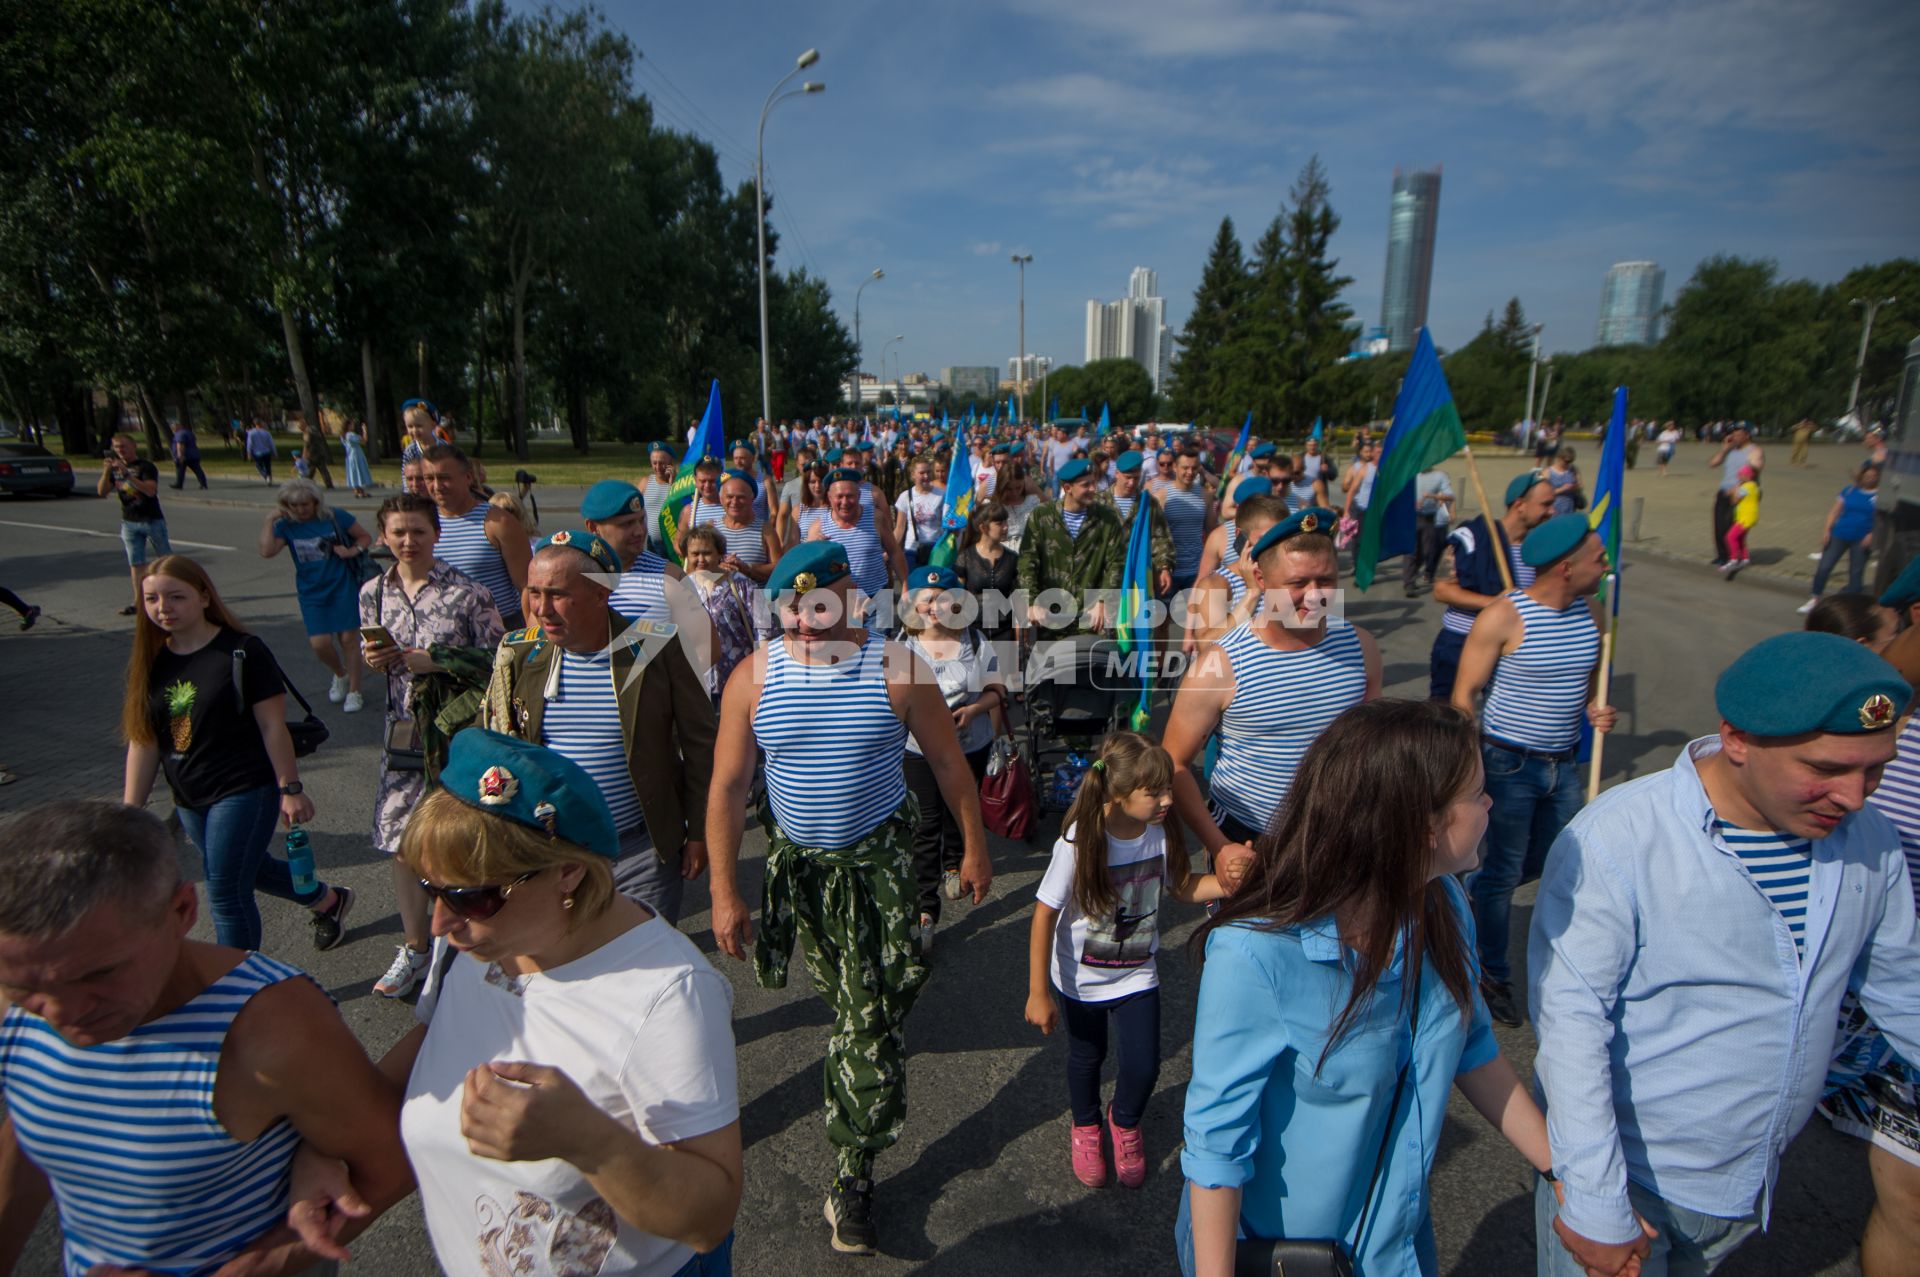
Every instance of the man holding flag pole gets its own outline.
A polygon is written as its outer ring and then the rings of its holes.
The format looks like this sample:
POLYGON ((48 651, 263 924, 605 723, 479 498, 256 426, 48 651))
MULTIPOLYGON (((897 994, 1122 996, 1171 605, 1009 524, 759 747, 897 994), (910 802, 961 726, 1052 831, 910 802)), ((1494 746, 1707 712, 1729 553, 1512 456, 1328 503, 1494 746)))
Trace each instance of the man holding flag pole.
MULTIPOLYGON (((1600 659, 1596 682, 1595 706, 1609 713, 1610 682, 1620 614, 1621 576, 1620 550, 1626 437, 1628 432, 1627 387, 1621 385, 1615 389, 1612 413, 1604 443, 1588 519, 1603 548, 1609 570, 1604 588, 1609 617, 1602 634, 1600 659)), ((1598 794, 1603 771, 1603 734, 1594 735, 1586 800, 1591 802, 1598 794)))

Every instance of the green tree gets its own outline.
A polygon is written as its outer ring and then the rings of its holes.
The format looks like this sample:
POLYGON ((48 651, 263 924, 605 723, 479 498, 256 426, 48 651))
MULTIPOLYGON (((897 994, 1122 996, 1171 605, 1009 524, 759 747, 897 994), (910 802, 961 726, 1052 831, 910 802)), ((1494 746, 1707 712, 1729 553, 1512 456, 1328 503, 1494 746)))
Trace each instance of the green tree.
MULTIPOLYGON (((1091 361, 1076 371, 1078 388, 1096 422, 1102 403, 1106 404, 1114 426, 1129 425, 1151 420, 1154 400, 1151 378, 1144 367, 1130 358, 1111 358, 1091 361)), ((1063 413, 1067 401, 1063 398, 1063 413)))
POLYGON ((770 281, 770 323, 776 386, 780 388, 779 416, 811 416, 831 413, 843 396, 844 388, 856 365, 852 335, 831 309, 831 292, 826 283, 799 269, 770 281))
MULTIPOLYGON (((1232 410, 1224 401, 1225 350, 1232 344, 1239 322, 1239 307, 1246 288, 1246 262, 1231 218, 1223 218, 1214 238, 1190 314, 1177 341, 1178 350, 1173 362, 1173 399, 1176 415, 1190 419, 1215 421, 1232 410)), ((1064 413, 1076 401, 1063 390, 1060 395, 1064 413)), ((1057 383, 1061 369, 1053 375, 1057 383)))
POLYGON ((1287 433, 1303 430, 1314 415, 1344 416, 1355 411, 1361 381, 1357 371, 1343 361, 1358 334, 1351 310, 1340 298, 1353 279, 1338 273, 1338 260, 1330 256, 1330 243, 1341 222, 1330 203, 1331 187, 1316 155, 1305 166, 1291 191, 1285 218, 1284 260, 1287 280, 1283 293, 1282 337, 1274 356, 1271 374, 1279 392, 1275 425, 1287 433))

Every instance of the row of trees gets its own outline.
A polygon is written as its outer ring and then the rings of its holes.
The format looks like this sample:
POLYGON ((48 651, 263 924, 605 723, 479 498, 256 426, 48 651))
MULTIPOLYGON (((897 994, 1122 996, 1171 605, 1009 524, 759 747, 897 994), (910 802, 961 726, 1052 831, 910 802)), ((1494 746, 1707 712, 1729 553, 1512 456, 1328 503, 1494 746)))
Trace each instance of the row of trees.
MULTIPOLYGON (((167 417, 269 415, 288 406, 314 421, 323 402, 373 423, 375 441, 396 448, 395 406, 417 392, 524 456, 532 419, 563 416, 579 449, 600 429, 634 440, 697 414, 713 376, 742 409, 760 398, 753 185, 728 190, 709 142, 661 127, 633 80, 638 51, 589 13, 513 12, 500 0, 302 0, 74 0, 22 8, 0 32, 0 89, 18 115, 0 135, 0 406, 17 421, 56 422, 69 452, 93 447, 92 391, 128 401, 154 435, 167 417)), ((782 415, 831 411, 854 364, 853 344, 820 279, 769 270, 774 402, 782 415)))

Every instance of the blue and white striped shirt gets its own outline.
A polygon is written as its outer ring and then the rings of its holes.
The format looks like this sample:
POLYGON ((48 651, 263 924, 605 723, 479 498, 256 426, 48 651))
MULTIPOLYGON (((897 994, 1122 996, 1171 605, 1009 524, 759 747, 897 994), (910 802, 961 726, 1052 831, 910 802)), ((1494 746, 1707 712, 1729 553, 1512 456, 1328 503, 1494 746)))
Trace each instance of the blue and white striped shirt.
POLYGON ((1901 727, 1895 757, 1884 769, 1880 786, 1868 800, 1869 804, 1885 813, 1899 832, 1902 848, 1913 883, 1916 913, 1920 913, 1920 714, 1915 714, 1901 727))
POLYGON ((1140 499, 1138 495, 1126 497, 1114 495, 1111 499, 1123 525, 1131 519, 1140 499))
POLYGON ((1233 518, 1222 520, 1221 526, 1225 529, 1225 536, 1220 564, 1221 567, 1229 567, 1238 562, 1241 556, 1241 552, 1237 544, 1237 520, 1233 518))
POLYGON ((43 1019, 13 1006, 0 1024, 0 1087, 21 1149, 47 1175, 58 1207, 67 1277, 80 1277, 99 1264, 176 1274, 210 1274, 257 1238, 282 1224, 288 1207, 288 1168, 301 1136, 283 1118, 246 1143, 229 1135, 214 1112, 214 1095, 225 1038, 234 1018, 260 989, 304 974, 256 952, 251 954, 181 1007, 141 1025, 117 1041, 86 1047, 71 1045, 43 1019))
POLYGON ((672 621, 663 586, 668 561, 649 550, 643 550, 621 575, 618 584, 609 597, 609 607, 626 618, 672 621))
POLYGON ((541 725, 544 744, 581 766, 594 780, 613 815, 616 830, 624 835, 645 824, 639 799, 632 783, 611 662, 611 649, 589 656, 563 650, 556 653, 561 666, 555 695, 546 702, 541 725))
POLYGON ((1365 699, 1367 680, 1364 653, 1354 628, 1340 619, 1329 619, 1324 636, 1312 647, 1291 651, 1276 650, 1261 639, 1250 622, 1243 622, 1218 641, 1231 666, 1233 692, 1218 727, 1220 747, 1210 786, 1214 803, 1245 826, 1264 830, 1286 796, 1294 773, 1311 743, 1340 713, 1365 699))
POLYGON ((725 542, 727 552, 746 564, 756 565, 768 563, 763 534, 765 516, 756 511, 754 518, 748 527, 739 529, 731 528, 722 520, 716 525, 725 542))
POLYGON ((1524 627, 1521 644, 1512 652, 1498 657, 1483 707, 1482 725, 1485 735, 1514 746, 1552 753, 1576 747, 1589 697, 1591 676, 1598 662, 1600 638, 1585 598, 1577 598, 1564 610, 1549 609, 1518 589, 1505 595, 1516 606, 1524 627))
POLYGON ((497 548, 486 536, 485 525, 490 506, 479 504, 464 515, 455 517, 442 513, 439 538, 435 550, 436 557, 459 569, 488 590, 496 606, 504 616, 518 616, 522 612, 520 592, 514 585, 504 559, 497 548))
POLYGON ((846 548, 852 578, 861 592, 871 598, 880 594, 889 585, 889 567, 875 528, 873 508, 862 506, 858 523, 851 528, 843 526, 829 514, 820 524, 826 538, 846 548))
POLYGON ((1174 549, 1174 562, 1172 570, 1175 575, 1190 576, 1196 572, 1204 549, 1207 498, 1197 485, 1187 490, 1170 483, 1163 490, 1161 496, 1162 510, 1167 522, 1174 549))
POLYGON ((1085 508, 1078 511, 1069 511, 1063 503, 1059 508, 1065 526, 1070 538, 1077 539, 1085 523, 1088 512, 1085 508))
POLYGON ((908 729, 893 709, 883 668, 884 638, 870 633, 858 658, 833 665, 811 665, 792 658, 782 637, 768 644, 766 680, 752 718, 756 742, 764 750, 767 790, 776 825, 787 838, 805 847, 844 848, 867 836, 900 806, 906 794, 902 765, 908 729))
POLYGON ((1722 841, 1737 856, 1756 886, 1781 915, 1794 939, 1797 953, 1804 957, 1806 919, 1811 869, 1811 840, 1775 831, 1752 831, 1716 818, 1714 826, 1722 841))

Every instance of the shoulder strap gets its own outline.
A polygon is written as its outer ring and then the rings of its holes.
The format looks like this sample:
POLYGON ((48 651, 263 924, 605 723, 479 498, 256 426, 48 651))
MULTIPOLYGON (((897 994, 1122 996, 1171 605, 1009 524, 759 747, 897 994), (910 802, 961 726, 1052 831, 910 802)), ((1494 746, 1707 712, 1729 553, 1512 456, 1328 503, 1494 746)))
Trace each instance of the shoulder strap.
POLYGON ((1376 1189, 1389 1153, 1393 1123, 1417 1046, 1417 1029, 1424 976, 1425 957, 1424 950, 1417 960, 1412 1006, 1409 1016, 1409 1057, 1399 1071, 1361 1212, 1354 1234, 1353 1249, 1357 1253, 1363 1241, 1376 1189))

